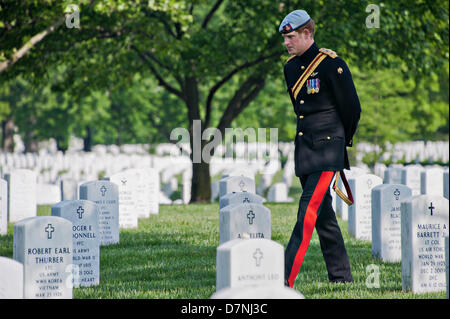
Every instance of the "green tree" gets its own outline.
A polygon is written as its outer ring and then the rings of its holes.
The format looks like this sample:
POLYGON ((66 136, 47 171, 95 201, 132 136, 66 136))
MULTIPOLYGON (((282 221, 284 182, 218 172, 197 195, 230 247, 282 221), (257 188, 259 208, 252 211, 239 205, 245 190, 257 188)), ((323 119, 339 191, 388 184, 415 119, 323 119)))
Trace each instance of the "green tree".
MULTIPOLYGON (((393 1, 380 6, 380 28, 368 29, 365 23, 368 15, 365 4, 355 0, 329 1, 321 0, 317 1, 223 0, 168 0, 134 1, 113 0, 107 1, 80 1, 80 29, 57 28, 4 73, 0 76, 12 77, 23 72, 38 82, 52 65, 63 64, 68 67, 61 85, 79 99, 96 90, 102 91, 128 87, 136 73, 156 79, 160 86, 179 100, 185 109, 185 124, 191 134, 191 149, 193 142, 193 120, 201 120, 202 130, 216 126, 222 133, 242 113, 264 88, 270 75, 282 76, 284 50, 277 29, 280 22, 287 13, 298 8, 305 8, 317 22, 317 40, 321 46, 331 48, 354 61, 361 67, 378 66, 399 68, 406 74, 422 74, 441 67, 448 54, 448 7, 445 1, 393 1), (228 89, 229 95, 219 103, 219 93, 228 89)), ((192 201, 207 201, 210 197, 209 163, 193 163, 192 201)), ((23 27, 23 32, 4 32, 5 56, 8 60, 14 49, 38 31, 23 27), (17 36, 16 42, 10 40, 11 36, 17 36)), ((31 5, 25 2, 19 4, 12 15, 1 10, 3 26, 10 25, 15 15, 27 17, 22 25, 27 25, 31 5)), ((53 7, 40 8, 35 1, 33 5, 33 16, 40 17, 51 11, 47 25, 61 15, 65 1, 53 7)), ((210 141, 202 141, 202 148, 210 141)))

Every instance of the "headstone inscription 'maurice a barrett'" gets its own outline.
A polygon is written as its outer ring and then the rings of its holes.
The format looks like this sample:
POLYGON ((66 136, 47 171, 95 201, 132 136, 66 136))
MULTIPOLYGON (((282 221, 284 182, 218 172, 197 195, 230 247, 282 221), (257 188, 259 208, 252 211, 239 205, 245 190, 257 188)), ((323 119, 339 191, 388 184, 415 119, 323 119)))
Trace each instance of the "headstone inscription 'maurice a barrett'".
POLYGON ((99 220, 98 222, 99 210, 98 205, 91 201, 87 200, 66 200, 52 206, 51 212, 53 216, 57 216, 62 217, 72 222, 73 254, 73 261, 74 267, 73 271, 74 287, 85 287, 99 284, 100 274, 100 251, 99 228, 99 220))
POLYGON ((120 238, 119 237, 120 232, 119 225, 119 203, 118 186, 114 183, 104 180, 99 180, 85 183, 80 186, 80 199, 88 200, 92 201, 98 205, 100 214, 99 217, 99 223, 100 245, 106 245, 118 243, 120 238))
POLYGON ((18 222, 14 225, 14 239, 13 258, 23 264, 24 272, 24 298, 28 299, 47 298, 54 299, 52 298, 72 299, 72 267, 73 263, 72 242, 72 223, 64 218, 53 216, 40 216, 25 219, 18 222))
POLYGON ((443 197, 438 195, 418 195, 405 199, 401 204, 401 234, 402 256, 402 288, 406 291, 410 290, 414 293, 420 293, 440 291, 445 290, 445 258, 444 237, 448 236, 449 210, 449 201, 443 197))
POLYGON ((408 186, 399 184, 382 184, 372 188, 372 255, 385 261, 394 262, 401 260, 401 218, 400 205, 402 200, 412 196, 412 191, 408 186))

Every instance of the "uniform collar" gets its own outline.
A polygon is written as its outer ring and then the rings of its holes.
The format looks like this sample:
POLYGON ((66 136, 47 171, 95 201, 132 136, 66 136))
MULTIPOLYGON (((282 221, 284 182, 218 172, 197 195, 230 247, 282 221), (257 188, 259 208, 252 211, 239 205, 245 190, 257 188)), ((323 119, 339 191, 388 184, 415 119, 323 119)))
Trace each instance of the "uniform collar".
POLYGON ((315 42, 313 42, 313 43, 303 54, 299 56, 300 61, 304 63, 308 64, 316 57, 319 52, 319 49, 315 42))

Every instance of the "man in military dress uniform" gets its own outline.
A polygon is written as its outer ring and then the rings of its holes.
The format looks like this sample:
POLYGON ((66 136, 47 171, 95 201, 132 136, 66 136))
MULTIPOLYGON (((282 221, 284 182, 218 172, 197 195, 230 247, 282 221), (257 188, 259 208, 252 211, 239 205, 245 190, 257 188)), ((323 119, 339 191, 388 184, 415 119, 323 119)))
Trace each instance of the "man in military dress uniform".
POLYGON ((285 253, 285 284, 292 287, 298 274, 309 244, 314 227, 317 231, 330 282, 353 282, 349 261, 340 229, 332 205, 330 190, 331 181, 336 173, 350 168, 346 147, 352 145, 352 141, 360 116, 361 108, 351 74, 345 62, 332 50, 319 48, 314 41, 314 22, 305 10, 295 10, 286 16, 280 25, 279 30, 284 39, 284 44, 291 55, 284 67, 285 79, 297 119, 297 134, 295 138, 295 173, 300 179, 303 190, 299 203, 297 220, 285 253))

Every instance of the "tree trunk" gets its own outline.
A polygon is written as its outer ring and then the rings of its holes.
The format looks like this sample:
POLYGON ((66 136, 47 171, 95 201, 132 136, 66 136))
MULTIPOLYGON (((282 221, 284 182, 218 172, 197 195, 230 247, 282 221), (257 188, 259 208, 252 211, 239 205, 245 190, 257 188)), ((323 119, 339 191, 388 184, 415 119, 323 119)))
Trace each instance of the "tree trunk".
POLYGON ((25 133, 24 144, 25 148, 24 152, 27 153, 37 153, 38 151, 38 143, 35 137, 35 135, 33 131, 31 131, 25 133))
POLYGON ((14 119, 11 117, 1 122, 3 123, 2 124, 2 149, 7 152, 13 152, 14 150, 14 142, 13 138, 14 134, 14 119))
POLYGON ((191 202, 210 202, 211 194, 211 184, 210 169, 209 171, 210 164, 202 161, 201 163, 193 163, 193 171, 191 191, 191 202))
POLYGON ((188 109, 189 130, 191 151, 192 171, 191 196, 190 202, 209 202, 211 196, 209 163, 203 161, 202 154, 203 147, 208 142, 201 139, 204 128, 201 120, 199 108, 199 99, 198 84, 195 77, 187 77, 185 80, 184 90, 185 102, 188 109))
MULTIPOLYGON (((204 147, 208 142, 201 139, 203 128, 199 125, 195 128, 195 124, 191 120, 189 129, 190 135, 191 156, 192 166, 191 201, 189 202, 209 202, 211 197, 211 180, 209 166, 209 162, 205 162, 202 156, 202 151, 204 147)), ((200 125, 200 121, 199 121, 195 123, 200 125)))
POLYGON ((88 126, 86 126, 86 135, 83 139, 83 148, 84 152, 91 152, 92 148, 92 135, 91 128, 88 124, 88 126))
POLYGON ((56 142, 57 148, 58 151, 62 151, 64 155, 68 148, 68 141, 60 138, 55 138, 56 142))

